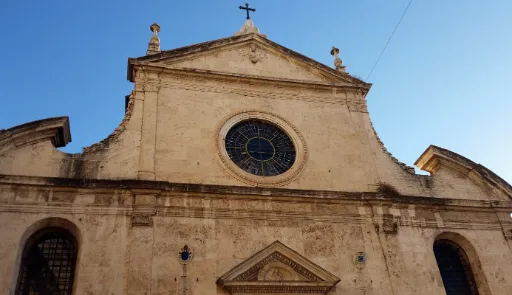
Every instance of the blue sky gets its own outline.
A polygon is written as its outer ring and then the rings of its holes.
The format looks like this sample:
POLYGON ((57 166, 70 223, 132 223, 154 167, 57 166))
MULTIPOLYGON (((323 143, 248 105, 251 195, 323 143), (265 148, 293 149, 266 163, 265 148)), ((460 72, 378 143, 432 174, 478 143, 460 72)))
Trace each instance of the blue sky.
MULTIPOLYGON (((169 49, 230 36, 244 23, 245 14, 237 8, 245 1, 222 0, 208 1, 148 1, 108 0, 70 1, 58 0, 38 1, 4 0, 0 12, 1 54, 3 58, 0 74, 0 128, 7 128, 26 122, 49 117, 66 115, 70 117, 73 142, 62 150, 77 154, 82 148, 101 140, 113 131, 124 115, 124 96, 131 91, 132 85, 126 79, 127 58, 143 56, 150 36, 149 25, 155 21, 160 24, 162 49, 169 49)), ((403 162, 412 165, 419 155, 431 144, 450 149, 486 166, 512 183, 512 157, 508 154, 512 149, 512 88, 512 0, 413 0, 408 12, 368 82, 375 84, 367 97, 371 117, 376 129, 389 151, 403 162)), ((249 3, 258 10, 251 19, 269 39, 328 65, 333 65, 329 52, 333 44, 341 49, 340 55, 351 74, 366 78, 409 0, 313 1, 308 0, 282 1, 258 0, 249 3)))

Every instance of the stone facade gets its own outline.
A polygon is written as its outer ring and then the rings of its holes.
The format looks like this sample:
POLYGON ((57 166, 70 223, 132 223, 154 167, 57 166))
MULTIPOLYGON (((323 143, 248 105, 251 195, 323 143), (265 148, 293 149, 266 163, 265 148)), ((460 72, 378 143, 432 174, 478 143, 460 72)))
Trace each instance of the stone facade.
POLYGON ((434 146, 429 147, 415 164, 432 175, 420 175, 391 156, 375 133, 367 111, 365 97, 371 86, 345 72, 330 68, 272 42, 258 33, 244 33, 236 36, 153 54, 129 60, 128 79, 134 83, 134 89, 127 99, 126 116, 117 129, 105 140, 84 149, 82 154, 67 154, 55 149, 71 141, 67 117, 53 118, 29 123, 0 131, 0 223, 2 230, 0 249, 0 294, 14 294, 24 246, 28 238, 39 229, 51 226, 63 227, 75 235, 79 247, 73 294, 258 294, 262 293, 361 294, 446 294, 432 248, 436 239, 449 239, 461 246, 468 256, 479 294, 512 294, 512 226, 512 187, 486 168, 450 151, 434 146), (296 164, 289 171, 275 178, 250 175, 233 166, 223 151, 221 136, 227 123, 252 116, 264 118, 277 124, 291 136, 298 147, 296 164), (177 255, 185 244, 191 248, 193 260, 182 265, 177 255))

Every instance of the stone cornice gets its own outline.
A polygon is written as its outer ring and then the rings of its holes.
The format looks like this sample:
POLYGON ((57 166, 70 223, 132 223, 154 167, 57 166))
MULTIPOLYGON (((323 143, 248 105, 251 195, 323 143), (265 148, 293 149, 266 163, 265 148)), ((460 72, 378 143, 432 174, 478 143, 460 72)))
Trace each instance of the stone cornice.
POLYGON ((334 89, 346 92, 355 92, 365 96, 369 89, 369 87, 362 85, 342 85, 329 83, 325 83, 313 81, 288 79, 244 74, 239 74, 189 68, 174 68, 161 63, 154 63, 132 60, 131 62, 132 66, 145 69, 143 71, 149 71, 151 70, 160 74, 171 74, 184 76, 199 77, 206 79, 210 79, 228 81, 254 83, 261 83, 286 86, 319 90, 330 91, 334 89))
MULTIPOLYGON (((168 206, 162 205, 141 207, 128 204, 118 204, 70 203, 58 201, 40 202, 23 202, 0 203, 0 212, 51 214, 55 215, 68 214, 138 216, 134 223, 145 223, 149 225, 153 216, 177 218, 222 219, 236 220, 241 223, 267 222, 275 224, 287 224, 292 220, 296 222, 313 222, 360 225, 369 224, 381 226, 384 232, 387 224, 395 224, 400 227, 442 228, 447 229, 492 230, 504 230, 508 232, 512 230, 512 222, 507 220, 494 220, 490 221, 480 220, 442 220, 442 223, 433 216, 429 218, 417 216, 395 216, 388 214, 377 215, 370 213, 364 215, 347 213, 339 211, 331 212, 300 212, 283 210, 239 209, 193 207, 189 205, 175 206, 168 206)), ((510 209, 500 213, 508 216, 510 209)))
MULTIPOLYGON (((328 89, 322 90, 318 88, 307 88, 287 87, 280 85, 276 85, 272 91, 268 90, 268 84, 260 83, 253 83, 243 84, 236 81, 221 80, 217 79, 213 80, 206 79, 200 75, 183 75, 166 73, 171 79, 161 79, 161 87, 173 89, 182 89, 199 92, 220 93, 238 95, 241 97, 259 97, 265 99, 295 100, 313 102, 318 102, 342 105, 346 105, 350 111, 367 112, 366 100, 361 98, 361 94, 355 91, 348 91, 336 89, 328 89)), ((149 82, 143 80, 135 84, 136 91, 143 91, 149 82)))
POLYGON ((284 56, 291 57, 307 66, 315 69, 324 76, 328 76, 340 81, 348 82, 361 85, 365 89, 369 90, 371 85, 347 73, 343 73, 283 46, 272 41, 257 34, 245 34, 236 36, 209 41, 162 52, 157 54, 135 58, 128 59, 128 80, 133 81, 133 61, 159 62, 163 60, 178 59, 187 56, 201 54, 222 48, 238 44, 247 43, 256 43, 264 48, 272 50, 284 56))
POLYGON ((270 294, 283 293, 288 294, 293 293, 302 294, 325 294, 330 291, 332 287, 329 283, 321 282, 277 282, 279 283, 267 282, 264 283, 260 282, 242 283, 230 283, 225 285, 224 288, 228 290, 232 294, 246 293, 253 294, 270 294))
POLYGON ((491 188, 501 192, 512 199, 512 186, 489 169, 482 165, 476 163, 461 155, 446 149, 431 145, 418 159, 415 163, 419 168, 430 173, 435 176, 436 173, 441 166, 447 167, 447 168, 458 172, 463 175, 465 175, 477 184, 482 185, 486 184, 491 188))
POLYGON ((102 215, 132 215, 133 211, 132 206, 127 206, 107 207, 103 205, 90 204, 86 205, 80 204, 79 205, 62 203, 54 204, 28 203, 10 204, 4 204, 0 203, 0 212, 28 213, 45 214, 79 214, 102 215))
POLYGON ((421 206, 433 206, 446 207, 482 210, 512 209, 512 201, 499 201, 454 199, 433 197, 400 195, 394 196, 373 192, 352 192, 309 190, 231 186, 175 183, 160 181, 133 180, 79 179, 37 177, 5 175, 0 175, 0 184, 9 185, 23 185, 28 186, 51 187, 59 190, 80 189, 106 190, 111 189, 133 190, 146 189, 163 192, 196 194, 203 195, 209 194, 236 198, 242 195, 244 199, 253 198, 267 198, 284 199, 297 202, 335 202, 366 202, 377 205, 388 204, 397 204, 421 206))
POLYGON ((25 145, 43 141, 50 141, 56 147, 62 147, 71 141, 71 137, 68 117, 54 117, 30 122, 10 128, 6 130, 0 130, 0 155, 14 148, 18 148, 25 145))

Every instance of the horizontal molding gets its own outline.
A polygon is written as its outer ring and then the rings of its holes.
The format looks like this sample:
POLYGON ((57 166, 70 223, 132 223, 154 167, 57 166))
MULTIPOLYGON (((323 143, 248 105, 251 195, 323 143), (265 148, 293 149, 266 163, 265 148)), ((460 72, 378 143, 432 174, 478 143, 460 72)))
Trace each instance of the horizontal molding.
POLYGON ((375 192, 350 192, 315 190, 303 190, 279 188, 269 188, 213 185, 178 183, 173 183, 162 181, 130 180, 82 179, 43 177, 0 175, 0 185, 27 186, 45 188, 51 188, 55 191, 68 191, 73 194, 79 190, 88 189, 98 192, 106 192, 114 190, 129 190, 135 193, 138 190, 152 191, 160 196, 165 193, 183 193, 190 197, 208 198, 212 195, 219 198, 240 199, 257 199, 266 200, 270 199, 285 202, 329 204, 334 203, 354 202, 363 205, 395 205, 399 206, 414 205, 418 208, 425 207, 439 207, 447 209, 481 210, 485 211, 497 209, 501 211, 508 209, 512 210, 512 201, 499 201, 456 199, 434 197, 403 195, 388 195, 375 192))
POLYGON ((362 99, 352 98, 344 98, 336 97, 331 90, 331 92, 326 92, 322 95, 314 94, 312 93, 309 95, 302 94, 302 91, 278 91, 274 88, 272 92, 261 87, 240 87, 238 85, 223 82, 212 84, 208 84, 192 79, 175 79, 167 81, 162 81, 161 87, 175 89, 183 89, 193 91, 213 93, 234 94, 242 96, 257 97, 267 99, 300 100, 300 101, 317 102, 324 102, 334 104, 349 105, 353 108, 360 109, 363 108, 366 110, 366 101, 362 99))
POLYGON ((209 208, 201 208, 174 206, 169 207, 157 207, 157 216, 168 217, 183 217, 198 218, 221 219, 239 219, 250 220, 273 221, 310 221, 336 223, 346 223, 359 224, 368 223, 372 221, 371 215, 345 214, 334 213, 329 215, 310 212, 295 212, 289 211, 263 210, 247 209, 249 210, 237 209, 209 208))
MULTIPOLYGON (((152 71, 159 74, 170 75, 174 75, 186 77, 197 77, 201 79, 209 79, 219 81, 251 82, 253 83, 270 84, 306 89, 323 90, 330 90, 335 89, 339 90, 357 92, 365 96, 371 86, 360 84, 351 84, 348 82, 341 82, 344 84, 339 84, 335 82, 321 82, 305 80, 286 79, 284 78, 264 76, 246 74, 222 72, 191 68, 176 68, 160 63, 155 63, 136 61, 132 61, 132 65, 143 69, 143 71, 152 71)), ((137 78, 134 79, 136 82, 137 78)))
POLYGON ((133 209, 130 207, 110 207, 90 205, 61 204, 53 205, 47 203, 37 204, 0 204, 0 212, 30 213, 59 214, 79 214, 102 215, 132 215, 133 209))
MULTIPOLYGON (((270 210, 240 209, 211 208, 175 206, 145 206, 148 208, 133 208, 129 206, 108 207, 99 205, 49 204, 0 204, 0 212, 31 213, 56 214, 75 214, 135 216, 140 215, 155 216, 167 218, 183 218, 220 219, 275 222, 309 222, 338 223, 354 225, 372 225, 382 224, 386 215, 356 214, 341 214, 337 212, 326 214, 319 212, 301 212, 270 210)), ((441 223, 434 219, 429 219, 414 217, 396 216, 392 218, 402 227, 444 228, 480 230, 512 230, 512 223, 484 222, 445 221, 441 223)))

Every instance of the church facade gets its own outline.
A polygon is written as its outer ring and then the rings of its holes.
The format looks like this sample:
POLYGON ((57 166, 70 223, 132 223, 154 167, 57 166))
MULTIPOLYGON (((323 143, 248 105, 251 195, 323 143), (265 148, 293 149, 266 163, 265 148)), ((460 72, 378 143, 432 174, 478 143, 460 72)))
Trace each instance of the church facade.
POLYGON ((0 294, 91 294, 106 295, 223 294, 401 294, 497 294, 512 294, 512 187, 492 171, 452 151, 435 146, 428 147, 414 164, 431 175, 416 175, 413 168, 398 161, 384 147, 370 121, 365 99, 371 85, 347 73, 335 47, 331 52, 335 61, 333 69, 269 40, 248 20, 235 36, 161 52, 158 25, 154 24, 146 56, 129 59, 127 76, 135 88, 126 98, 126 115, 112 135, 74 155, 57 150, 71 141, 68 117, 50 118, 0 130, 0 294))

